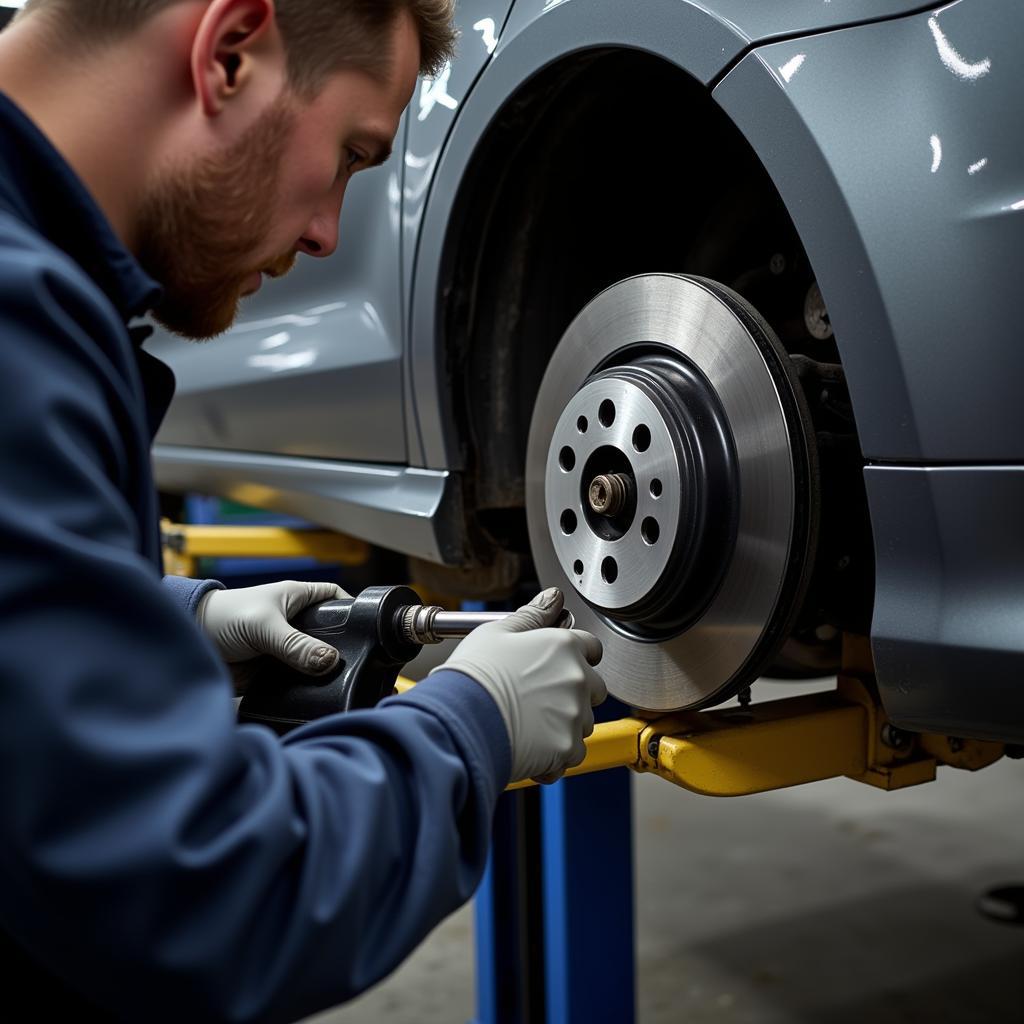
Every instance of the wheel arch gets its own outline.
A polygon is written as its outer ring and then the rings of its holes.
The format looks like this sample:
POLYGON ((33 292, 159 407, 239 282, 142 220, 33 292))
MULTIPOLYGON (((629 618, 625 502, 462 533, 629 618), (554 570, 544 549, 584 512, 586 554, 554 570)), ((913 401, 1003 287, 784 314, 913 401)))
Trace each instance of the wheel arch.
POLYGON ((711 204, 755 174, 762 190, 768 184, 702 83, 661 56, 631 48, 595 47, 554 61, 527 82, 504 105, 480 141, 452 209, 442 257, 438 317, 455 457, 473 481, 475 509, 497 511, 522 506, 524 457, 533 403, 552 350, 576 313, 599 292, 617 280, 645 271, 685 269, 707 273, 721 254, 685 252, 699 243, 697 226, 711 204), (658 133, 665 111, 685 112, 687 133, 658 133), (708 194, 717 169, 724 171, 714 197, 708 194), (695 177, 706 187, 698 201, 693 199, 695 177), (702 138, 696 160, 691 152, 693 138, 702 138), (715 150, 715 160, 706 159, 705 147, 715 150))
MULTIPOLYGON (((589 4, 564 3, 528 16, 517 3, 492 59, 461 106, 443 150, 428 195, 416 247, 410 305, 410 382, 426 468, 464 469, 462 441, 450 393, 449 334, 444 309, 452 294, 452 272, 472 191, 495 191, 501 182, 482 173, 512 109, 530 97, 533 90, 605 51, 629 52, 675 70, 699 88, 700 102, 720 108, 783 201, 816 272, 821 270, 826 301, 842 308, 843 337, 857 338, 858 351, 843 352, 864 405, 870 405, 872 417, 888 408, 889 416, 865 442, 865 451, 883 450, 894 423, 902 437, 898 446, 909 453, 919 447, 908 392, 880 291, 842 187, 775 69, 761 62, 743 29, 709 10, 671 0, 651 0, 641 18, 616 0, 593 0, 589 4), (857 382, 880 376, 884 384, 870 398, 857 382)), ((662 130, 652 144, 646 139, 631 143, 645 160, 664 152, 665 137, 687 130, 678 113, 662 104, 662 130)), ((879 20, 900 16, 902 4, 872 13, 879 20)), ((844 33, 833 32, 809 40, 833 38, 844 33)), ((653 106, 664 98, 650 95, 653 106)))
MULTIPOLYGON (((495 542, 524 550, 523 467, 531 411, 550 353, 575 314, 604 287, 622 278, 655 270, 693 273, 733 283, 745 260, 767 264, 781 237, 803 260, 801 243, 787 210, 760 159, 704 83, 661 51, 604 44, 575 50, 537 68, 493 111, 468 154, 445 208, 443 244, 420 247, 440 257, 420 263, 415 291, 414 372, 421 413, 435 419, 424 431, 439 465, 466 470, 468 509, 491 520, 495 542), (750 224, 759 225, 759 237, 735 244, 750 224)), ((439 209, 432 196, 427 219, 439 209)))
POLYGON ((444 357, 446 342, 444 312, 454 249, 458 239, 459 209, 471 187, 486 187, 472 175, 500 130, 501 116, 545 72, 558 65, 566 67, 594 52, 609 48, 629 49, 665 61, 706 86, 749 42, 738 30, 705 10, 676 0, 650 0, 641 20, 617 0, 593 0, 589 4, 563 3, 532 15, 520 14, 524 5, 516 5, 494 55, 462 103, 440 155, 423 211, 413 264, 409 308, 409 378, 412 401, 426 468, 463 469, 455 417, 449 393, 450 373, 444 357))

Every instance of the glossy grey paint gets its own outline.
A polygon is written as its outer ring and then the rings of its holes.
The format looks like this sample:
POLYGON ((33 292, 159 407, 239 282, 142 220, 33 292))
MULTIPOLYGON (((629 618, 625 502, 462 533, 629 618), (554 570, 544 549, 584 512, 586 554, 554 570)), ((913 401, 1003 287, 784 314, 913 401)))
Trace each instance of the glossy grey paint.
POLYGON ((1024 467, 923 468, 869 467, 865 473, 875 534, 878 581, 873 639, 876 668, 886 710, 899 726, 954 735, 1024 741, 1024 690, 1022 625, 1024 618, 1024 532, 1021 527, 1024 504, 1024 467))
POLYGON ((415 278, 411 303, 411 383, 418 402, 418 420, 426 466, 459 468, 459 451, 450 406, 442 340, 438 336, 438 304, 443 283, 441 273, 446 236, 452 210, 477 146, 504 103, 545 67, 568 54, 611 45, 641 50, 673 63, 703 83, 710 83, 757 39, 773 37, 781 33, 818 31, 847 21, 898 15, 921 7, 906 0, 874 0, 833 4, 812 0, 784 0, 771 4, 751 3, 746 0, 715 0, 699 3, 682 0, 647 0, 640 6, 615 0, 516 0, 493 57, 463 105, 439 162, 418 242, 415 278))
POLYGON ((1020 271, 1024 263, 1024 83, 1019 59, 1024 39, 1024 6, 1011 0, 966 0, 929 14, 758 48, 725 77, 713 94, 755 148, 790 211, 812 263, 828 307, 850 385, 863 450, 872 459, 944 462, 1024 459, 1024 408, 1018 383, 1024 378, 1024 346, 1007 342, 1020 334, 1020 271))
POLYGON ((779 37, 825 31, 852 24, 892 18, 918 10, 931 9, 919 0, 785 0, 766 3, 755 0, 702 0, 695 5, 705 8, 749 43, 768 41, 779 37))
POLYGON ((224 495, 245 504, 291 512, 297 508, 314 521, 388 548, 439 562, 453 561, 462 549, 457 527, 451 528, 461 510, 455 477, 446 472, 339 462, 327 463, 297 458, 163 446, 156 450, 163 480, 169 489, 224 495))
MULTIPOLYGON (((645 1, 642 7, 624 4, 625 14, 661 30, 673 42, 700 19, 703 45, 700 53, 690 58, 687 69, 702 81, 708 81, 748 46, 783 36, 812 33, 855 23, 894 17, 926 7, 916 0, 774 0, 766 3, 759 0, 672 0, 668 5, 658 6, 645 1)), ((597 25, 609 14, 610 7, 591 0, 516 0, 504 39, 511 40, 526 27, 560 8, 572 7, 571 16, 597 25)))
POLYGON ((354 176, 343 209, 339 249, 325 260, 300 257, 298 268, 286 280, 267 282, 261 292, 244 302, 242 319, 228 334, 210 343, 194 345, 161 333, 147 347, 173 367, 179 390, 158 440, 165 444, 402 464, 408 461, 402 397, 402 310, 399 244, 401 145, 384 166, 354 176))

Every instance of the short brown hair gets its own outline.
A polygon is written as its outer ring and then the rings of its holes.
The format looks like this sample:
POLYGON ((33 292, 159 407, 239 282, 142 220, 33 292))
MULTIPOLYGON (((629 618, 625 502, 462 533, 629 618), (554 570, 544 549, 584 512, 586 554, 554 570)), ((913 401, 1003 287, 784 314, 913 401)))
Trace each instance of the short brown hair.
MULTIPOLYGON (((288 52, 289 79, 297 91, 314 92, 332 72, 349 65, 377 71, 386 61, 389 31, 402 10, 410 13, 418 31, 421 48, 421 73, 428 75, 437 74, 452 55, 455 39, 453 20, 453 0, 276 0, 277 23, 288 52)), ((63 35, 85 43, 111 41, 132 32, 151 17, 180 0, 28 0, 22 15, 45 10, 52 11, 63 35)))

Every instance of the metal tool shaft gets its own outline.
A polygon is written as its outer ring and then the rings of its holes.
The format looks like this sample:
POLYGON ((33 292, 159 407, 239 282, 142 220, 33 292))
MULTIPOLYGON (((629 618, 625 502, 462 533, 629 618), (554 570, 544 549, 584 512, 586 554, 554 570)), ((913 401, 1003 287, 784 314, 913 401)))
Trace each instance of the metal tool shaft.
POLYGON ((480 626, 505 619, 511 613, 503 612, 483 612, 439 611, 433 619, 433 635, 439 640, 464 637, 480 626))
MULTIPOLYGON (((448 639, 461 639, 482 625, 503 620, 512 612, 460 611, 448 611, 438 606, 411 606, 403 610, 400 621, 405 638, 417 644, 436 644, 448 639)), ((564 611, 557 625, 561 628, 573 628, 575 621, 570 612, 564 611)))

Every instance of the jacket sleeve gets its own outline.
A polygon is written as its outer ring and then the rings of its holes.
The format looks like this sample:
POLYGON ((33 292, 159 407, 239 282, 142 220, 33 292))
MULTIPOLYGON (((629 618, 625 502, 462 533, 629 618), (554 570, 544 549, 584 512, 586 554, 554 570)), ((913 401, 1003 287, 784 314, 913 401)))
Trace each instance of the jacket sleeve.
POLYGON ((208 593, 214 590, 224 589, 223 583, 213 580, 198 580, 184 577, 170 576, 165 576, 162 581, 166 591, 171 597, 190 617, 195 618, 200 601, 208 593))
POLYGON ((150 1020, 291 1020, 354 996, 394 968, 433 927, 472 894, 483 870, 493 806, 511 770, 508 741, 499 711, 483 689, 462 675, 444 672, 380 709, 323 719, 279 740, 263 728, 235 724, 230 682, 214 651, 137 550, 139 528, 118 484, 125 471, 124 420, 133 400, 97 340, 116 332, 112 311, 70 265, 0 248, 0 423, 0 780, 0 927, 67 982, 119 1016, 136 1019, 142 1004, 150 1020))

